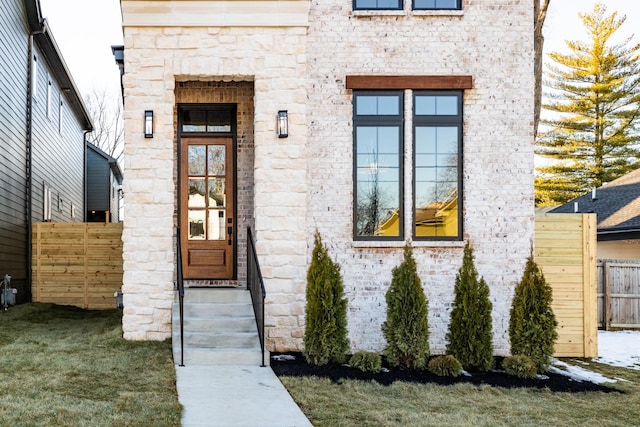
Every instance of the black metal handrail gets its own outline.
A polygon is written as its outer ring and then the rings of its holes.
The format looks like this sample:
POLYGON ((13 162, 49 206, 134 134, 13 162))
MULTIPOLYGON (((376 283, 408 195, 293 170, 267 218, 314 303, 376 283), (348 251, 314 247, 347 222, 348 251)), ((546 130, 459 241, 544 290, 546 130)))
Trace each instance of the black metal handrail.
POLYGON ((262 362, 261 367, 265 367, 264 350, 265 350, 264 325, 264 301, 266 297, 266 293, 253 238, 250 226, 247 229, 247 288, 250 292, 259 336, 262 356, 262 362))
POLYGON ((180 229, 178 226, 177 231, 177 282, 179 301, 180 334, 180 344, 181 358, 179 366, 184 367, 184 293, 185 295, 184 284, 182 267, 181 250, 181 238, 180 229))

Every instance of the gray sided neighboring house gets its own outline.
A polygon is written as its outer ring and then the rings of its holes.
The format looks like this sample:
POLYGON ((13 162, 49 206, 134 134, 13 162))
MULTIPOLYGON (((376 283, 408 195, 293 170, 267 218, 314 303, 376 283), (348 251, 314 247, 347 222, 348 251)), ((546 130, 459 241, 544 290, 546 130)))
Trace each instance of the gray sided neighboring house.
POLYGON ((85 218, 85 132, 93 130, 93 125, 79 93, 44 17, 38 0, 0 0, 0 38, 3 47, 0 62, 0 182, 0 275, 8 274, 12 276, 11 286, 18 288, 18 302, 30 301, 30 227, 32 223, 44 221, 65 222, 82 222, 85 218))

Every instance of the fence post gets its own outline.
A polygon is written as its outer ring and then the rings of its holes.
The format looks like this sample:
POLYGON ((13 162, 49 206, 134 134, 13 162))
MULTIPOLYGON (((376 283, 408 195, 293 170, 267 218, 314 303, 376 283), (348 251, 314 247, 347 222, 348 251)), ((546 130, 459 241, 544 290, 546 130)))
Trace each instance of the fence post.
POLYGON ((608 261, 605 261, 604 266, 604 292, 603 315, 604 327, 606 331, 610 330, 611 317, 610 319, 612 309, 611 305, 610 290, 610 266, 608 261))

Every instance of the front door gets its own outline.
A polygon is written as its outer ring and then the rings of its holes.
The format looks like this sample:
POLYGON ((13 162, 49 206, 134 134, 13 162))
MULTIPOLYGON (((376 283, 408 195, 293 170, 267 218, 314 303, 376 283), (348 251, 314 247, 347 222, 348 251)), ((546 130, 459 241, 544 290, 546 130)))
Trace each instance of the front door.
POLYGON ((183 271, 184 277, 188 279, 230 279, 234 278, 235 230, 235 223, 233 141, 231 137, 183 137, 181 138, 180 187, 180 218, 183 271))

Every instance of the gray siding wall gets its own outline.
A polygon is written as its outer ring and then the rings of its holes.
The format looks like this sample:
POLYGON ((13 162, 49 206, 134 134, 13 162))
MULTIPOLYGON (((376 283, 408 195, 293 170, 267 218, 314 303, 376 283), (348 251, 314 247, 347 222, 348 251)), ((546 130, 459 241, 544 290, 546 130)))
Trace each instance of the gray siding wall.
POLYGON ((111 183, 110 175, 111 175, 108 161, 102 156, 91 149, 87 149, 87 210, 105 211, 110 209, 110 189, 111 183))
POLYGON ((27 258, 26 198, 26 112, 28 48, 28 32, 26 22, 26 14, 23 2, 14 0, 0 0, 0 38, 2 45, 0 60, 0 278, 7 274, 12 275, 12 285, 19 288, 18 299, 26 298, 27 258))
POLYGON ((38 88, 33 105, 33 134, 32 138, 33 154, 33 198, 32 213, 34 222, 42 221, 44 217, 44 185, 51 189, 52 200, 51 217, 52 222, 82 222, 84 218, 84 144, 83 131, 76 116, 71 109, 60 87, 51 74, 48 65, 36 45, 35 51, 38 56, 38 75, 37 80, 38 88), (47 99, 49 82, 51 82, 51 112, 47 115, 47 99))

